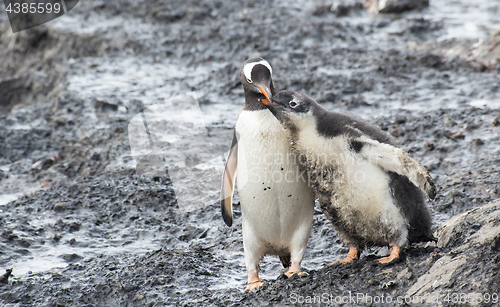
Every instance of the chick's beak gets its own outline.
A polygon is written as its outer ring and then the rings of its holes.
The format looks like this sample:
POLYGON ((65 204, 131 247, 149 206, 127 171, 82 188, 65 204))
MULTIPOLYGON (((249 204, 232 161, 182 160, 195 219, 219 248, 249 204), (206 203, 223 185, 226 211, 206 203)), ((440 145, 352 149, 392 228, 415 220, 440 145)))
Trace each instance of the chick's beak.
POLYGON ((261 102, 265 105, 269 105, 271 101, 271 97, 272 95, 270 90, 268 86, 263 86, 265 87, 258 87, 259 89, 266 98, 265 99, 261 99, 261 102))

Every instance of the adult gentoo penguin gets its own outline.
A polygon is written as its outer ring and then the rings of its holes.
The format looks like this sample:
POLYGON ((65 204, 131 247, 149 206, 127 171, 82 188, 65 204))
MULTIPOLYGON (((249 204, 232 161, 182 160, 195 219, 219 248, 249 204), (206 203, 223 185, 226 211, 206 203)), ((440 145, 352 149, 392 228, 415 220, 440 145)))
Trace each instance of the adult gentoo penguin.
POLYGON ((390 137, 380 129, 364 121, 345 114, 328 111, 304 94, 291 91, 283 91, 272 98, 272 103, 264 102, 285 128, 290 141, 292 150, 299 158, 302 165, 306 167, 310 181, 318 198, 323 212, 332 223, 342 241, 350 248, 347 257, 335 262, 346 263, 358 258, 362 248, 368 245, 391 246, 393 250, 389 256, 376 260, 380 263, 389 263, 399 258, 401 248, 412 242, 435 240, 431 231, 431 215, 426 203, 423 191, 432 199, 436 196, 436 188, 430 176, 425 168, 401 149, 394 146, 390 137))
POLYGON ((245 101, 235 126, 235 131, 223 177, 221 204, 222 215, 227 226, 232 226, 232 199, 236 170, 239 196, 242 214, 242 230, 245 259, 248 276, 247 291, 260 287, 263 283, 258 274, 258 264, 265 254, 278 255, 284 266, 289 268, 285 274, 289 277, 296 273, 300 273, 300 267, 312 226, 314 201, 312 189, 308 186, 305 171, 301 171, 295 157, 292 153, 283 127, 262 102, 269 103, 270 97, 275 94, 272 78, 272 69, 269 63, 261 58, 251 58, 241 66, 240 75, 245 94, 245 101))

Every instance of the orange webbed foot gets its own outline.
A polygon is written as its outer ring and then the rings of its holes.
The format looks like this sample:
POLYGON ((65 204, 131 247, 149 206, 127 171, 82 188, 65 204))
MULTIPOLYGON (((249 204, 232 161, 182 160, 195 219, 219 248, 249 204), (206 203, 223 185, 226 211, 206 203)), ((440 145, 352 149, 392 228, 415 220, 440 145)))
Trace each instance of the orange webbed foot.
POLYGON ((301 271, 300 267, 300 263, 299 263, 292 261, 290 266, 287 272, 283 273, 289 278, 296 274, 299 276, 303 276, 308 274, 307 273, 302 271, 301 271))
POLYGON ((247 292, 249 292, 255 289, 257 289, 261 287, 264 283, 262 279, 259 278, 258 271, 256 270, 251 270, 249 271, 248 272, 248 279, 247 286, 245 290, 247 292))
POLYGON ((381 264, 387 264, 391 263, 396 262, 399 260, 400 256, 400 252, 401 250, 399 246, 396 246, 394 245, 390 255, 386 257, 381 258, 375 261, 376 263, 381 264))
POLYGON ((344 264, 352 262, 354 260, 359 258, 359 253, 360 253, 356 247, 350 247, 348 254, 345 258, 338 260, 332 262, 327 265, 341 264, 344 264))
POLYGON ((307 273, 303 271, 290 271, 290 270, 284 273, 288 278, 290 278, 294 275, 297 274, 299 276, 303 276, 307 275, 307 273))
POLYGON ((260 280, 251 281, 253 282, 248 282, 245 291, 248 292, 252 291, 252 290, 260 288, 264 283, 262 279, 258 279, 260 280))

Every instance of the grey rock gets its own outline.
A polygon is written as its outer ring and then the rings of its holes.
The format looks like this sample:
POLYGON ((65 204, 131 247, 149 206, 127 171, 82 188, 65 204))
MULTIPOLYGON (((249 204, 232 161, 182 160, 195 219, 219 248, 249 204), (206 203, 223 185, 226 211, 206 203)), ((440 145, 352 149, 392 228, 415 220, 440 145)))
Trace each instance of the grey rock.
POLYGON ((472 209, 454 217, 447 221, 438 231, 438 247, 442 248, 447 247, 452 247, 457 252, 462 252, 468 249, 476 248, 493 244, 500 234, 500 201, 498 200, 484 206, 472 209))
POLYGON ((368 0, 365 4, 365 6, 369 12, 374 13, 400 13, 406 11, 417 9, 421 9, 429 6, 429 0, 368 0))
MULTIPOLYGON (((499 285, 498 280, 499 263, 493 260, 500 250, 500 199, 489 204, 468 211, 451 218, 440 227, 437 232, 438 238, 438 247, 448 249, 448 253, 436 261, 431 268, 412 285, 406 293, 406 297, 418 297, 425 298, 426 303, 441 306, 446 302, 438 298, 449 297, 457 293, 491 293, 491 289, 498 289, 499 285)), ((480 305, 479 297, 470 301, 471 305, 480 305)))

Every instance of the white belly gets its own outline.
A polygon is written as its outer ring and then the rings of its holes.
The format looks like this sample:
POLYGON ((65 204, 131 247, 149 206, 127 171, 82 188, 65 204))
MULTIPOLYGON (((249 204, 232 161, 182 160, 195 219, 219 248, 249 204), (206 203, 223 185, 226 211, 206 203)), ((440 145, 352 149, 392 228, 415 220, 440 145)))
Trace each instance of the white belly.
POLYGON ((301 173, 289 146, 285 133, 281 125, 267 109, 259 111, 242 111, 236 125, 236 131, 239 135, 238 144, 238 160, 237 185, 241 204, 243 228, 244 243, 246 248, 264 249, 265 254, 281 254, 289 250, 293 240, 301 241, 301 245, 306 245, 312 223, 314 200, 312 191, 307 184, 307 176, 305 172, 301 173))
POLYGON ((406 223, 398 208, 394 204, 390 191, 389 184, 389 179, 387 173, 378 167, 365 160, 353 159, 344 159, 344 163, 340 168, 334 184, 336 192, 331 204, 335 206, 350 229, 356 229, 357 235, 375 243, 380 242, 385 242, 393 244, 405 244, 406 236, 406 223))

